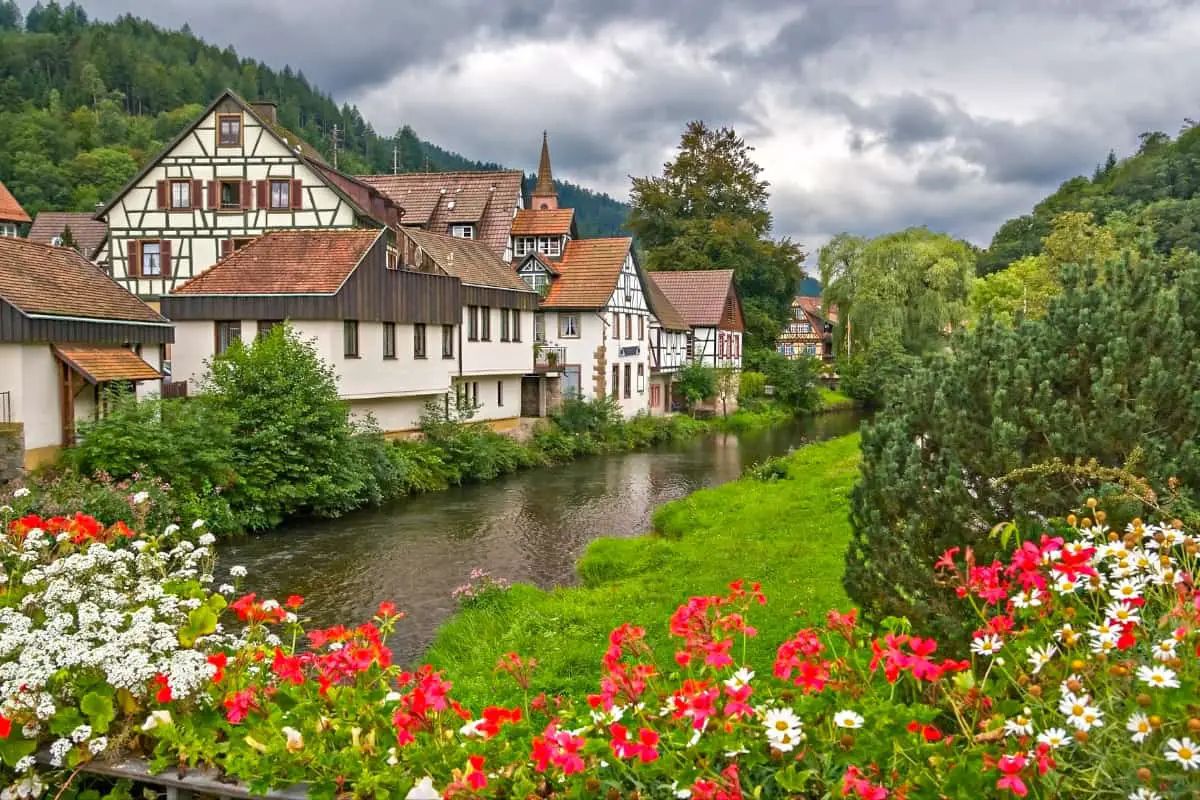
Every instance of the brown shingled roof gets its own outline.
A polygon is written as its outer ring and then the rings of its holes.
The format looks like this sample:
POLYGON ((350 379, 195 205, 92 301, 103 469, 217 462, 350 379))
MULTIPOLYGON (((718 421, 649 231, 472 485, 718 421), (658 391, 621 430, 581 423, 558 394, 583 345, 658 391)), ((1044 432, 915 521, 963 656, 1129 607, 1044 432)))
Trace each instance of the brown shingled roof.
POLYGON ((391 175, 359 176, 358 180, 376 188, 404 209, 402 225, 418 226, 434 233, 447 233, 451 223, 471 223, 476 225, 475 237, 502 257, 508 245, 513 223, 513 210, 521 193, 523 175, 519 170, 499 171, 406 173, 391 175))
POLYGON ((653 280, 646 280, 645 284, 647 291, 647 298, 650 309, 658 319, 664 329, 676 331, 686 331, 690 329, 690 325, 653 280))
POLYGON ((601 308, 607 305, 615 289, 622 267, 631 247, 632 239, 627 237, 572 240, 568 243, 561 260, 555 264, 560 276, 554 279, 542 306, 549 308, 601 308))
POLYGON ((414 228, 406 228, 402 231, 445 271, 450 275, 458 278, 465 284, 521 291, 532 291, 510 266, 483 243, 414 228))
POLYGON ((650 277, 687 321, 690 326, 716 326, 720 324, 732 286, 734 274, 732 269, 719 270, 667 271, 650 273, 650 277))
POLYGON ((837 322, 837 308, 836 304, 831 306, 826 313, 822 311, 822 299, 819 297, 803 296, 797 296, 792 304, 801 308, 806 312, 822 320, 833 322, 837 322))
POLYGON ((545 210, 523 209, 518 211, 512 225, 512 235, 565 235, 570 233, 574 214, 574 209, 561 209, 545 210))
POLYGON ((194 295, 335 294, 382 234, 382 230, 362 229, 319 230, 282 230, 269 232, 237 250, 207 271, 176 288, 172 295, 194 295))
POLYGON ((68 226, 80 252, 89 259, 94 257, 107 235, 107 227, 104 221, 95 219, 91 212, 63 212, 43 211, 38 214, 33 223, 28 235, 28 240, 48 245, 52 243, 54 238, 61 235, 68 226))
POLYGON ((55 345, 54 350, 58 357, 70 365, 87 380, 94 384, 120 380, 135 381, 156 380, 162 377, 161 373, 129 349, 117 346, 55 345))
POLYGON ((28 215, 4 184, 0 181, 0 221, 19 223, 26 223, 31 221, 28 215))
POLYGON ((0 237, 0 298, 27 315, 65 316, 102 320, 144 322, 167 324, 167 320, 117 283, 102 270, 73 249, 47 246, 22 239, 0 237))

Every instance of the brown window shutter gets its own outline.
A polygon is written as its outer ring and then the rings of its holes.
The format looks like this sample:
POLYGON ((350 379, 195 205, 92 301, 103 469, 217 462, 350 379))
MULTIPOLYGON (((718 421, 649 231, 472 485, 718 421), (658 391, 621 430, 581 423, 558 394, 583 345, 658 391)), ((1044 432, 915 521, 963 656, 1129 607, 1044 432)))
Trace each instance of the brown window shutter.
POLYGON ((141 257, 140 250, 140 242, 136 240, 129 241, 127 249, 127 277, 138 277, 140 274, 141 257))
POLYGON ((171 241, 167 240, 160 240, 160 270, 163 277, 170 277, 172 272, 171 255, 171 241))
POLYGON ((164 209, 168 208, 170 199, 169 194, 169 181, 161 180, 156 183, 157 193, 157 208, 164 209))
POLYGON ((303 207, 303 182, 299 179, 292 179, 289 195, 291 208, 294 210, 301 210, 303 207))
POLYGON ((203 181, 194 178, 191 182, 191 204, 193 208, 198 208, 202 207, 203 186, 203 181))
POLYGON ((208 200, 207 207, 211 210, 215 210, 219 208, 219 182, 215 180, 208 182, 207 187, 208 200))
POLYGON ((247 210, 251 208, 253 203, 252 190, 252 185, 250 181, 243 180, 241 183, 241 207, 243 210, 247 210))
POLYGON ((270 196, 270 184, 269 180, 261 180, 256 182, 257 192, 257 204, 259 209, 265 209, 269 208, 270 196))
POLYGON ((232 239, 225 239, 221 241, 221 258, 223 259, 229 256, 234 251, 234 243, 232 239))

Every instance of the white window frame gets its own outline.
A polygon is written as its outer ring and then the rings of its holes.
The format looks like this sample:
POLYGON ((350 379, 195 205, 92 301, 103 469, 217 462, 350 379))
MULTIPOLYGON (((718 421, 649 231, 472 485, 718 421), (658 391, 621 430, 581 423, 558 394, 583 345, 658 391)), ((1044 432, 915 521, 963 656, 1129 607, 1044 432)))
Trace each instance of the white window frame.
POLYGON ((455 224, 450 226, 450 235, 457 238, 470 239, 474 239, 474 225, 468 224, 455 224))
POLYGON ((16 238, 18 235, 18 226, 14 223, 4 222, 0 222, 0 237, 11 238, 16 238))
POLYGON ((170 208, 173 210, 189 210, 193 208, 193 199, 191 195, 192 184, 190 180, 174 180, 170 182, 170 208))
POLYGON ((537 246, 537 251, 543 255, 550 256, 560 256, 562 252, 562 244, 561 237, 553 236, 536 236, 537 246))
POLYGON ((579 315, 575 313, 561 313, 558 318, 559 326, 559 335, 563 338, 580 338, 579 321, 579 315))
POLYGON ((271 178, 269 181, 269 197, 268 206, 270 210, 290 210, 291 206, 291 199, 290 195, 291 187, 291 179, 285 179, 271 178), (277 188, 282 187, 282 191, 280 196, 282 199, 282 204, 277 204, 277 188))
POLYGON ((514 243, 514 255, 521 257, 532 254, 537 251, 537 238, 529 236, 516 236, 514 243))
POLYGON ((139 256, 141 262, 139 275, 142 277, 162 277, 161 242, 146 241, 141 244, 139 256), (148 266, 147 256, 152 256, 148 266))

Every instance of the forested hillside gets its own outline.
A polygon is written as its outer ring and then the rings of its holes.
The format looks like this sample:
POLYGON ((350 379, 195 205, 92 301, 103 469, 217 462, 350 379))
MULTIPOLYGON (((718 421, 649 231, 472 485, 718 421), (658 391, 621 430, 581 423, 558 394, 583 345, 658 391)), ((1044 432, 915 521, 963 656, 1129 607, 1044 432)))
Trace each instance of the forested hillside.
MULTIPOLYGON (((32 215, 43 209, 89 210, 108 197, 223 90, 229 87, 246 98, 277 101, 280 121, 331 159, 334 125, 338 132, 339 167, 349 173, 392 172, 395 147, 401 171, 500 169, 500 164, 475 162, 420 139, 408 125, 389 136, 380 136, 353 106, 337 104, 289 65, 279 70, 200 40, 186 27, 173 32, 128 15, 110 23, 89 21, 79 4, 37 3, 25 15, 13 0, 0 0, 0 178, 32 215)), ((582 235, 614 234, 624 222, 627 207, 605 195, 559 181, 562 204, 576 209, 582 235)), ((537 141, 531 141, 531 158, 535 156, 537 141)))
POLYGON ((1180 247, 1200 252, 1200 126, 1187 119, 1183 128, 1175 140, 1163 132, 1143 133, 1138 153, 1119 162, 1112 152, 1090 179, 1082 176, 1066 181, 1057 191, 1035 206, 1033 212, 1007 221, 997 231, 987 251, 980 255, 977 265, 980 275, 995 272, 1026 256, 1042 253, 1043 239, 1051 233, 1053 219, 1062 213, 1072 211, 1091 212, 1095 222, 1117 228, 1135 227, 1152 235, 1154 250, 1165 255, 1180 247))

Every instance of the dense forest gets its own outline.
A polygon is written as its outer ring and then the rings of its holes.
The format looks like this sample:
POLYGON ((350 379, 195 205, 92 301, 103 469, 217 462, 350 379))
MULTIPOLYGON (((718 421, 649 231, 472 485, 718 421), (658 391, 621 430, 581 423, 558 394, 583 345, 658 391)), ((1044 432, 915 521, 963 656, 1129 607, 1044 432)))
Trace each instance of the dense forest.
MULTIPOLYGON (((331 159, 334 127, 338 132, 338 167, 352 174, 392 172, 395 154, 401 171, 496 170, 502 165, 473 161, 423 140, 407 124, 390 136, 379 135, 355 107, 337 104, 290 65, 278 70, 200 40, 187 27, 173 32, 127 14, 110 23, 90 21, 78 3, 38 2, 24 16, 14 0, 0 0, 0 178, 32 215, 42 210, 89 210, 115 192, 226 87, 247 98, 276 101, 281 122, 331 159)), ((615 234, 624 223, 628 208, 610 197, 559 181, 560 201, 576 210, 581 236, 615 234)))
POLYGON ((1119 230, 1125 228, 1141 230, 1153 238, 1152 249, 1165 256, 1179 248, 1200 252, 1200 125, 1186 119, 1179 135, 1173 139, 1163 131, 1142 133, 1138 152, 1121 161, 1112 152, 1090 178, 1081 176, 1066 181, 1058 190, 1036 205, 1031 213, 1009 220, 1000 227, 987 250, 979 256, 976 267, 980 276, 996 272, 1025 257, 1042 253, 1044 239, 1052 233, 1054 218, 1067 212, 1091 213, 1093 222, 1119 230))

